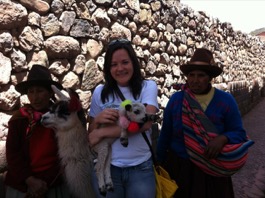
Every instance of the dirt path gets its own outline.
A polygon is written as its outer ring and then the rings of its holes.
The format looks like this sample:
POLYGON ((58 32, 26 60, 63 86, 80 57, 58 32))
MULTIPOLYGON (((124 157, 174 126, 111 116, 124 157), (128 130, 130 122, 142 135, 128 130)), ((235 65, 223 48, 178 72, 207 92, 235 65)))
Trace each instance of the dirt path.
POLYGON ((263 99, 247 114, 243 118, 243 123, 248 135, 255 143, 249 150, 249 155, 248 160, 244 167, 237 173, 232 177, 234 185, 235 194, 235 198, 265 198, 265 98, 261 98, 263 99))

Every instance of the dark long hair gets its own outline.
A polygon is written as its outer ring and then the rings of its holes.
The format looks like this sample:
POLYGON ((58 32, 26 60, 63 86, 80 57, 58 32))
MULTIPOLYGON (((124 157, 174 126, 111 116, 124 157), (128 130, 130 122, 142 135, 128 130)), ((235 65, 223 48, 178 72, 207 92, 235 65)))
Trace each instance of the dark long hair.
POLYGON ((124 49, 127 51, 130 58, 132 62, 134 70, 132 77, 129 81, 129 86, 134 98, 137 99, 141 93, 142 85, 144 78, 141 73, 140 63, 139 62, 136 54, 130 42, 130 41, 123 39, 117 39, 119 40, 114 40, 109 43, 108 48, 105 55, 104 67, 103 71, 105 80, 105 82, 101 95, 101 99, 104 104, 108 98, 109 94, 113 96, 118 93, 117 92, 118 86, 116 81, 112 76, 110 72, 111 66, 112 56, 115 51, 119 49, 124 49))

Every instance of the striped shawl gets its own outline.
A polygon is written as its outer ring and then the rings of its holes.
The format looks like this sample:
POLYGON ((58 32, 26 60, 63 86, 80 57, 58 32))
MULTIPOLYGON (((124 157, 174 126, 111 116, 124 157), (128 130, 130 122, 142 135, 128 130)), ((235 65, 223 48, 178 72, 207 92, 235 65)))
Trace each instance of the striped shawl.
POLYGON ((181 88, 184 91, 184 95, 182 109, 182 117, 184 137, 187 151, 190 157, 191 161, 195 164, 206 173, 213 176, 224 177, 230 176, 237 172, 240 168, 241 169, 246 162, 248 153, 248 148, 254 143, 251 139, 244 142, 236 144, 226 144, 217 158, 208 160, 210 159, 205 158, 204 153, 206 147, 209 141, 218 135, 217 131, 214 125, 208 118, 204 113, 201 107, 194 96, 186 85, 182 85, 181 88))

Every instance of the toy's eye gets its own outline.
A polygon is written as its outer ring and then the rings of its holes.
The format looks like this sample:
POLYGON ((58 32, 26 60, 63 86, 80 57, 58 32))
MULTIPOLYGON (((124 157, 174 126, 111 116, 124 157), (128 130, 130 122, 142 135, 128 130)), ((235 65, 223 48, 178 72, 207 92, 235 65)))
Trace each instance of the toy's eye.
POLYGON ((136 110, 133 112, 137 115, 140 114, 140 110, 136 110))

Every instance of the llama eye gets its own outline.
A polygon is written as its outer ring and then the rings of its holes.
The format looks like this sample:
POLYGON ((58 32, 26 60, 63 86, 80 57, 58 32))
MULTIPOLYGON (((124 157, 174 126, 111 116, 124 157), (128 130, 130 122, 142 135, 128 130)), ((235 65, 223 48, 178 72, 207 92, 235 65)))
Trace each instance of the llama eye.
POLYGON ((140 110, 136 110, 133 112, 137 115, 140 114, 140 110))
POLYGON ((58 110, 58 115, 60 115, 69 116, 70 114, 70 113, 67 107, 63 107, 58 110))
POLYGON ((55 113, 56 109, 55 105, 54 107, 53 105, 49 110, 50 113, 55 113))

